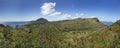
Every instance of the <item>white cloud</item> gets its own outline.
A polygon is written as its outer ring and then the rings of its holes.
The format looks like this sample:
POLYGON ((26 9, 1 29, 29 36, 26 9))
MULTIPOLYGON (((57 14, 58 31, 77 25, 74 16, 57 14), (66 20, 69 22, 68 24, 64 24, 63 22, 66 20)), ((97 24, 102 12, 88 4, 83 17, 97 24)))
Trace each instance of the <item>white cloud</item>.
POLYGON ((44 3, 41 7, 41 14, 43 15, 47 15, 54 16, 62 14, 60 13, 62 12, 58 12, 53 8, 57 5, 56 4, 55 2, 47 2, 49 3, 44 3))
POLYGON ((82 13, 80 13, 75 15, 79 16, 84 16, 86 14, 82 13))
MULTIPOLYGON (((62 13, 62 12, 58 11, 54 8, 56 6, 56 2, 47 2, 42 5, 40 8, 41 9, 41 14, 46 16, 52 16, 52 17, 55 17, 55 20, 74 19, 74 18, 96 18, 97 17, 98 19, 100 19, 100 20, 107 20, 108 21, 108 18, 103 16, 86 16, 86 14, 83 13, 76 13, 71 15, 72 14, 62 13), (107 18, 107 19, 104 18, 107 18)), ((109 18, 109 20, 114 18, 109 18)), ((112 21, 113 21, 113 20, 112 21)))
POLYGON ((70 19, 74 18, 70 15, 68 14, 65 14, 61 15, 61 18, 66 19, 70 19))
POLYGON ((73 14, 73 16, 69 14, 60 12, 55 10, 55 8, 53 8, 57 5, 56 4, 55 2, 46 2, 48 3, 44 3, 40 8, 41 8, 41 14, 43 15, 54 16, 58 18, 58 17, 62 19, 71 19, 78 18, 85 15, 84 13, 79 13, 73 14))
POLYGON ((57 16, 61 15, 61 12, 55 12, 51 14, 49 15, 51 16, 57 16))
POLYGON ((83 13, 77 13, 73 16, 76 16, 73 18, 77 18, 84 17, 86 15, 83 13))
POLYGON ((98 16, 89 16, 91 17, 87 17, 90 18, 96 18, 98 16))

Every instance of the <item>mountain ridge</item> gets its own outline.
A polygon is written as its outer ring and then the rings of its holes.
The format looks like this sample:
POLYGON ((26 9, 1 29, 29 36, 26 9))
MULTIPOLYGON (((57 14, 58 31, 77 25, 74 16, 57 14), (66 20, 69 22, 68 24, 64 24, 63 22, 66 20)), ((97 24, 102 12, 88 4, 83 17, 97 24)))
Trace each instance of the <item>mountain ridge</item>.
MULTIPOLYGON (((11 22, 0 22, 0 24, 9 25, 11 26, 22 25, 28 24, 34 21, 9 21, 11 22), (17 24, 16 25, 16 23, 17 23, 17 24)), ((113 24, 113 22, 103 21, 98 21, 101 22, 105 25, 109 26, 113 24)), ((75 18, 78 19, 90 19, 88 18, 75 18)), ((68 21, 66 20, 61 20, 57 22, 63 21, 68 21)), ((57 21, 48 21, 51 22, 55 22, 57 21)), ((37 20, 33 20, 35 21, 37 20)), ((74 19, 73 18, 73 20, 74 20, 74 19)))

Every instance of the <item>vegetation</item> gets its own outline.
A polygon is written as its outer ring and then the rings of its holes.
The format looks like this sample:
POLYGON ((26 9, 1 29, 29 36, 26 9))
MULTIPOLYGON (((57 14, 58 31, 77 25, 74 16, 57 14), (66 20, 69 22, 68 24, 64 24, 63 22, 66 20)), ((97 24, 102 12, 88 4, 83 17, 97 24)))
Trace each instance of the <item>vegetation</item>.
POLYGON ((0 48, 120 48, 120 21, 118 21, 112 25, 108 27, 101 23, 99 21, 97 18, 92 18, 88 19, 90 18, 85 19, 77 18, 79 19, 68 20, 58 21, 50 22, 43 18, 41 18, 35 21, 30 22, 30 24, 23 25, 21 26, 17 26, 14 28, 0 24, 0 48))

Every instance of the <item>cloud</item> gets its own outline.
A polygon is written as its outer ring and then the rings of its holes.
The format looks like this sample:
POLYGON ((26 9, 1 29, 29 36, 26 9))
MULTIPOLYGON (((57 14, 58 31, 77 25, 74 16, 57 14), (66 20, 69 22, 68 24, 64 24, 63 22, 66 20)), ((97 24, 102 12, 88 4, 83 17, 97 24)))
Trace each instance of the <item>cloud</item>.
POLYGON ((41 14, 43 15, 47 15, 54 16, 62 14, 60 13, 62 12, 58 12, 53 8, 57 5, 56 4, 55 2, 47 2, 49 3, 44 3, 41 7, 41 14))
POLYGON ((97 16, 89 16, 91 17, 87 17, 90 18, 97 18, 97 16))
MULTIPOLYGON (((47 2, 43 3, 44 4, 40 7, 41 11, 41 14, 45 16, 50 16, 55 17, 55 20, 63 20, 68 19, 81 18, 96 18, 96 17, 101 20, 104 21, 102 20, 110 21, 108 20, 112 19, 114 18, 110 18, 102 16, 95 16, 97 15, 89 16, 85 15, 87 14, 82 13, 78 13, 72 14, 72 15, 67 13, 63 13, 59 11, 58 12, 55 8, 56 4, 56 2, 47 2), (108 19, 105 19, 106 18, 108 19)), ((115 20, 111 20, 114 21, 118 18, 113 19, 115 20)))
POLYGON ((57 16, 61 15, 61 12, 55 12, 51 14, 49 15, 51 16, 57 16))
POLYGON ((61 18, 66 19, 70 19, 74 18, 70 15, 68 14, 65 14, 61 15, 61 18))
POLYGON ((85 15, 84 13, 79 13, 73 14, 73 16, 69 14, 60 12, 55 10, 54 6, 55 7, 56 6, 56 2, 48 2, 44 3, 40 8, 41 8, 41 13, 42 15, 53 16, 58 18, 58 17, 62 19, 71 19, 78 18, 85 15))
POLYGON ((76 16, 84 16, 86 14, 82 13, 78 13, 80 14, 76 14, 76 16))

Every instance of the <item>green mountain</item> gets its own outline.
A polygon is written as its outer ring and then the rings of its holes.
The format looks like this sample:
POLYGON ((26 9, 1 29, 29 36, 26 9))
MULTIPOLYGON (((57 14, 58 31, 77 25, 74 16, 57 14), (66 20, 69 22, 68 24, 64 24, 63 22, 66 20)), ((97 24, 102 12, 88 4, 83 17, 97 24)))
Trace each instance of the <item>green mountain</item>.
POLYGON ((90 18, 92 19, 86 18, 87 19, 77 18, 79 19, 67 20, 54 22, 51 23, 53 24, 57 27, 62 31, 67 31, 65 32, 74 31, 79 31, 77 30, 82 31, 84 31, 87 32, 85 31, 90 32, 97 31, 103 28, 104 28, 108 27, 103 24, 99 22, 97 18, 90 18))
POLYGON ((82 31, 96 31, 103 28, 104 28, 108 27, 106 26, 100 22, 99 21, 97 18, 83 18, 85 19, 79 18, 78 19, 66 20, 58 21, 50 22, 45 19, 39 18, 41 19, 39 19, 35 21, 33 21, 31 26, 34 25, 35 27, 37 21, 38 26, 40 24, 44 24, 42 22, 49 24, 47 25, 52 25, 56 27, 58 30, 63 32, 64 31, 65 32, 66 30, 66 32, 79 30, 82 31))
POLYGON ((31 21, 30 24, 44 24, 48 23, 48 20, 43 18, 40 18, 34 21, 31 21))
POLYGON ((0 25, 0 48, 119 48, 120 44, 119 46, 119 32, 118 30, 120 29, 119 27, 119 23, 118 23, 119 21, 110 26, 106 26, 100 22, 99 21, 97 18, 80 18, 68 20, 54 21, 48 21, 47 19, 41 18, 34 21, 31 21, 30 24, 23 25, 21 26, 17 26, 16 28, 12 28, 8 26, 0 25))

